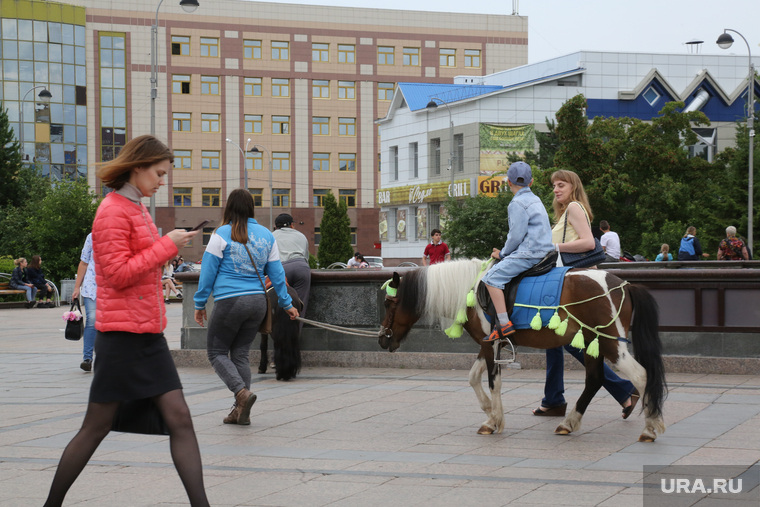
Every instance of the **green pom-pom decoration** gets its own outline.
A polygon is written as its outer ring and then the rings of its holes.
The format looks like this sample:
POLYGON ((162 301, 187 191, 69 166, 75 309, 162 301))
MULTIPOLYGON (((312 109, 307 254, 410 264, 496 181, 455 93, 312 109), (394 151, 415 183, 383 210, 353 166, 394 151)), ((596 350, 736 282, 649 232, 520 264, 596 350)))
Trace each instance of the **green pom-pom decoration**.
POLYGON ((555 331, 556 334, 560 336, 564 336, 567 330, 568 326, 568 319, 566 318, 565 320, 561 322, 555 331))
POLYGON ((455 320, 457 324, 464 324, 468 320, 467 316, 466 311, 465 309, 460 309, 457 313, 456 318, 455 320))
POLYGON ((598 338, 595 338, 589 345, 586 352, 590 357, 597 358, 599 355, 599 347, 598 338))
POLYGON ((542 321, 540 313, 539 309, 531 321, 530 325, 532 329, 537 331, 541 329, 542 325, 542 321))
POLYGON ((571 346, 574 346, 573 347, 581 350, 585 348, 585 344, 583 335, 582 330, 579 329, 574 336, 573 341, 572 339, 571 346))
POLYGON ((476 303, 476 299, 475 295, 474 290, 470 290, 467 295, 466 301, 467 307, 475 307, 476 303))
POLYGON ((548 324, 548 328, 554 330, 556 330, 560 325, 561 320, 559 316, 557 311, 555 309, 555 312, 550 319, 548 324))
POLYGON ((454 323, 454 324, 445 330, 445 333, 448 337, 453 339, 461 337, 463 333, 463 329, 462 325, 458 323, 454 323))

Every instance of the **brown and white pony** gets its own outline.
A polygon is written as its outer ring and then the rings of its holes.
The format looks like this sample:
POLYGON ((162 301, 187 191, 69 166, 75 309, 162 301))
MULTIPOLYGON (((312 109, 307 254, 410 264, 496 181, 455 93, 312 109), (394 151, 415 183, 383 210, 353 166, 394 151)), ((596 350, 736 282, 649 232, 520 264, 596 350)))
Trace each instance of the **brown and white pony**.
MULTIPOLYGON (((568 320, 567 330, 561 335, 548 328, 519 330, 509 337, 513 344, 542 349, 555 348, 569 343, 580 328, 587 346, 597 337, 592 328, 612 337, 626 338, 630 330, 635 357, 630 354, 625 341, 599 336, 599 357, 584 356, 586 371, 585 387, 575 406, 555 430, 559 434, 567 434, 580 429, 582 416, 594 396, 603 384, 603 358, 608 359, 624 377, 628 377, 640 393, 646 425, 638 440, 650 442, 666 430, 661 411, 667 391, 658 330, 658 308, 655 300, 644 287, 629 284, 606 271, 597 269, 570 269, 565 276, 560 301, 559 318, 568 320)), ((467 308, 468 321, 462 325, 481 349, 469 375, 469 382, 477 395, 481 408, 489 418, 478 429, 479 434, 500 433, 504 428, 500 367, 494 363, 495 355, 501 345, 497 342, 482 342, 490 333, 490 326, 480 306, 467 307, 467 295, 483 275, 481 259, 471 259, 441 263, 407 272, 402 276, 394 272, 385 300, 385 314, 379 334, 379 346, 392 352, 398 349, 414 324, 423 316, 453 320, 461 309, 467 308), (488 373, 489 396, 482 387, 482 374, 488 373)))

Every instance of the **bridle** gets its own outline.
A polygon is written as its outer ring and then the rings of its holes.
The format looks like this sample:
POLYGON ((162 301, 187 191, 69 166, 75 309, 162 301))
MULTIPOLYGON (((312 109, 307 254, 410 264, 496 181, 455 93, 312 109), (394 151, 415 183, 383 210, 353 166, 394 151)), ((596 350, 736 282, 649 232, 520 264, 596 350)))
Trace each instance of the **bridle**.
POLYGON ((380 289, 385 289, 386 293, 385 297, 385 301, 388 302, 388 309, 387 313, 388 327, 381 326, 381 331, 384 337, 388 339, 392 338, 393 334, 392 327, 394 322, 396 310, 398 303, 397 288, 391 287, 390 284, 393 280, 387 280, 380 289))

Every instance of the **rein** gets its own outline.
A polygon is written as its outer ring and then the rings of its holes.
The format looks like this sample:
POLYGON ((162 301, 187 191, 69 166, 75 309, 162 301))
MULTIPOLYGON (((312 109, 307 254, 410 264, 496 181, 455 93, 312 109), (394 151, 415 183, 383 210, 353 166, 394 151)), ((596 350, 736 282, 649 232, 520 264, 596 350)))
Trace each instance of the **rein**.
POLYGON ((376 331, 372 331, 341 327, 341 326, 318 322, 301 317, 297 317, 296 320, 318 327, 347 334, 359 336, 377 338, 378 335, 376 331))

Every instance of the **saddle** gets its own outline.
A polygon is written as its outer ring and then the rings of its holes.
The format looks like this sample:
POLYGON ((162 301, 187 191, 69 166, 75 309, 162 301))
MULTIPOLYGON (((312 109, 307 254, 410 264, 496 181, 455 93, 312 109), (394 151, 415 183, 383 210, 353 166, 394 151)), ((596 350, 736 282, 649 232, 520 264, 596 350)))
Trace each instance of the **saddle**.
MULTIPOLYGON (((515 277, 505 286, 504 290, 505 300, 508 312, 512 315, 518 287, 522 278, 540 276, 545 274, 555 267, 558 256, 558 252, 553 250, 534 266, 526 271, 515 277)), ((478 285, 476 293, 478 303, 491 323, 495 321, 496 317, 495 309, 488 293, 487 286, 480 281, 478 285)))

